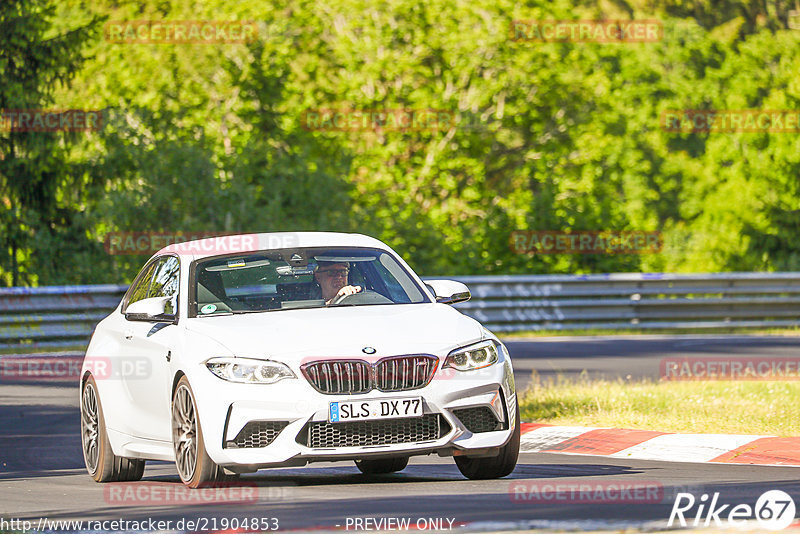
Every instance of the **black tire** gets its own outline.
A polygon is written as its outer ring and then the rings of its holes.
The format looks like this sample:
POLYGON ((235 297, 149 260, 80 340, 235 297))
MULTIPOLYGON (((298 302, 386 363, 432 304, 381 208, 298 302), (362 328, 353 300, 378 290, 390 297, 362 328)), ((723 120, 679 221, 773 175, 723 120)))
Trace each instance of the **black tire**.
POLYGON ((127 458, 118 456, 113 453, 107 434, 102 407, 95 379, 90 375, 85 381, 81 389, 80 409, 81 413, 81 440, 84 459, 88 473, 97 482, 116 482, 137 481, 142 478, 145 466, 145 460, 127 458))
POLYGON ((171 423, 177 470, 182 482, 190 488, 197 488, 237 479, 239 475, 226 475, 223 468, 214 463, 206 451, 193 393, 187 378, 183 376, 179 381, 173 394, 171 423))
POLYGON ((518 460, 520 444, 520 419, 518 402, 516 406, 515 428, 510 439, 505 445, 501 447, 498 455, 494 457, 478 458, 472 458, 465 456, 459 456, 455 457, 456 464, 461 473, 466 477, 473 480, 480 480, 500 478, 509 475, 514 469, 518 460))
POLYGON ((401 471, 406 468, 409 462, 409 457, 395 457, 397 458, 368 459, 356 460, 355 463, 357 467, 362 473, 371 475, 376 474, 386 474, 401 471))

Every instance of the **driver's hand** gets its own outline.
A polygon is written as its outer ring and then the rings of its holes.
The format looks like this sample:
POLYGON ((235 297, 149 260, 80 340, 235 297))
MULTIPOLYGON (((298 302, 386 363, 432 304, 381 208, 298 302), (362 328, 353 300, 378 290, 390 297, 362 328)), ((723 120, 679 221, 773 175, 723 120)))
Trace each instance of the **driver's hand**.
POLYGON ((362 290, 361 286, 356 286, 348 285, 343 287, 339 290, 334 298, 330 299, 327 303, 329 304, 335 300, 339 298, 357 293, 362 290))

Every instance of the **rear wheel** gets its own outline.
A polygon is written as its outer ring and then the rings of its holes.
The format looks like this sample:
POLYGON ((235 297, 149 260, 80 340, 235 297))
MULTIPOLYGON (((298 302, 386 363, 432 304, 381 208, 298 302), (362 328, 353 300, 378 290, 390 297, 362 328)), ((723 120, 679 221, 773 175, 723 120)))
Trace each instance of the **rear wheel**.
POLYGON ((137 481, 142 478, 145 466, 145 460, 124 458, 114 454, 108 438, 102 409, 96 383, 93 377, 89 375, 81 390, 81 437, 84 460, 88 473, 97 482, 137 481))
POLYGON ((173 396, 172 411, 172 433, 177 469, 182 482, 189 487, 196 488, 213 483, 236 479, 237 475, 226 475, 223 468, 214 463, 208 455, 205 448, 193 393, 188 381, 184 375, 179 381, 173 396))
POLYGON ((403 470, 409 464, 409 457, 396 457, 398 458, 368 459, 356 460, 355 463, 358 469, 365 474, 386 474, 403 470))
POLYGON ((500 448, 499 454, 495 457, 479 458, 472 458, 465 456, 459 456, 455 457, 456 464, 461 473, 467 478, 476 480, 500 478, 509 475, 514 469, 518 459, 520 444, 520 419, 518 403, 516 405, 516 424, 512 435, 507 444, 500 448))

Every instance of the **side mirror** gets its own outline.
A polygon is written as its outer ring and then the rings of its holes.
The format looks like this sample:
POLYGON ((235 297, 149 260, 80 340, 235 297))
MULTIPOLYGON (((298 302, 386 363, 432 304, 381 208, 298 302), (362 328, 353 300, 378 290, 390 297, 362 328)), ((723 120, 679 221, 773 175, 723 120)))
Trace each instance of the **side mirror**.
POLYGON ((449 280, 428 280, 426 285, 431 291, 435 295, 437 303, 451 304, 468 301, 471 297, 471 293, 466 285, 460 282, 449 280))
POLYGON ((165 313, 167 303, 171 300, 172 297, 155 297, 139 300, 129 305, 126 310, 125 316, 127 320, 136 321, 151 321, 174 322, 176 318, 175 315, 165 313))

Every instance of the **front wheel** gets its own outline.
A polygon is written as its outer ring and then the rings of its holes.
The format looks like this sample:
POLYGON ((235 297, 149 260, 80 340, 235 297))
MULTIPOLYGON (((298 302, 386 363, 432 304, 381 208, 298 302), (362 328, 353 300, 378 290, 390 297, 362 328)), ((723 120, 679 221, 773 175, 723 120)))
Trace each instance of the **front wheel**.
POLYGON ((145 460, 124 458, 113 453, 107 434, 103 412, 99 397, 96 383, 93 376, 89 376, 82 386, 80 407, 81 417, 81 437, 84 460, 88 473, 97 482, 114 482, 137 481, 142 478, 145 466, 145 460))
POLYGON ((386 474, 400 471, 406 468, 409 462, 409 457, 396 457, 398 458, 370 459, 355 460, 355 463, 358 469, 365 474, 386 474))
POLYGON ((190 488, 197 488, 211 483, 235 479, 236 475, 225 475, 223 468, 214 463, 208 455, 206 451, 193 393, 187 379, 184 375, 179 381, 173 396, 172 411, 172 435, 177 469, 182 482, 190 488))
POLYGON ((465 456, 459 456, 455 457, 456 464, 461 473, 466 477, 473 480, 492 479, 504 477, 510 474, 514 469, 518 460, 520 444, 520 419, 518 401, 516 407, 515 428, 511 437, 507 444, 501 447, 498 455, 494 457, 480 458, 472 458, 465 456))

